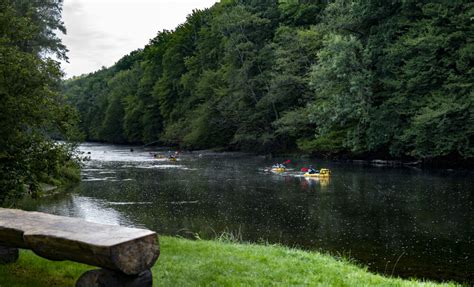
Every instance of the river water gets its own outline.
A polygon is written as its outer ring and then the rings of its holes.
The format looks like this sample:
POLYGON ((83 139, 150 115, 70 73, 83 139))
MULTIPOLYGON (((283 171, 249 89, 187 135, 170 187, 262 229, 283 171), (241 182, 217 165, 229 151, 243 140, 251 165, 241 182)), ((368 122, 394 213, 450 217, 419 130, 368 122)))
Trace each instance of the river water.
POLYGON ((79 217, 96 222, 148 228, 162 235, 177 235, 189 238, 213 239, 224 234, 244 241, 277 243, 309 250, 319 250, 337 256, 349 257, 377 272, 395 276, 474 282, 474 191, 473 187, 474 175, 473 171, 433 170, 369 166, 311 160, 293 160, 289 167, 293 169, 285 173, 273 173, 267 170, 275 162, 283 162, 287 158, 273 159, 236 153, 186 152, 180 154, 177 162, 154 158, 151 153, 166 155, 169 151, 161 149, 129 147, 87 143, 79 147, 91 160, 85 163, 80 184, 67 193, 24 202, 22 208, 67 216, 79 217), (331 169, 332 177, 328 180, 305 179, 299 169, 310 164, 331 169))

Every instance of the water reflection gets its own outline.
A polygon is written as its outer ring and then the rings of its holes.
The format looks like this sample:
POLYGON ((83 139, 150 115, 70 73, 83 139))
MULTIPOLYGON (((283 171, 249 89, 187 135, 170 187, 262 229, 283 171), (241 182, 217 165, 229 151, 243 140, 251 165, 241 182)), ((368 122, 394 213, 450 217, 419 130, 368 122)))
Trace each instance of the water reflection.
POLYGON ((313 190, 317 188, 315 187, 321 187, 320 191, 325 191, 329 185, 330 183, 330 178, 316 178, 304 177, 305 180, 300 182, 302 183, 301 185, 303 189, 313 190))
MULTIPOLYGON (((103 200, 95 198, 76 195, 76 193, 68 196, 61 195, 57 195, 52 198, 45 199, 44 198, 40 204, 35 204, 34 202, 30 201, 24 203, 24 208, 59 215, 73 217, 79 217, 91 222, 112 225, 135 226, 135 223, 133 223, 123 214, 111 207, 114 203, 103 200)), ((122 203, 115 203, 116 204, 124 204, 122 203)))
MULTIPOLYGON (((144 226, 163 234, 190 236, 197 234, 202 238, 212 238, 225 231, 240 234, 244 240, 258 242, 262 240, 310 249, 320 249, 336 254, 346 254, 369 266, 371 270, 408 277, 413 276, 444 280, 451 279, 473 283, 474 265, 474 230, 471 222, 474 217, 472 184, 474 176, 471 172, 437 171, 429 172, 406 168, 367 167, 324 162, 294 161, 290 171, 277 174, 265 171, 274 163, 263 158, 238 154, 198 153, 183 153, 176 163, 155 159, 149 154, 158 153, 165 154, 169 151, 134 148, 134 153, 128 147, 88 144, 80 148, 92 158, 83 171, 83 182, 68 196, 46 199, 29 208, 57 214, 82 217, 92 221, 131 226, 144 226), (319 168, 326 167, 334 171, 331 178, 304 178, 298 169, 309 164, 319 168)), ((274 159, 281 162, 286 159, 274 159)))

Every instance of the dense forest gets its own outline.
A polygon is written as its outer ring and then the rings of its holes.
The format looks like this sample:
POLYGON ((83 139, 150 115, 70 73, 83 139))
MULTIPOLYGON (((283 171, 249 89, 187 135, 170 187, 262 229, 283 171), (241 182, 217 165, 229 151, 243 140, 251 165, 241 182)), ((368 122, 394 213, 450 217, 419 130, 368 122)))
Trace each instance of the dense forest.
POLYGON ((64 84, 64 94, 77 108, 82 119, 81 126, 88 140, 122 143, 158 143, 193 149, 213 148, 250 151, 262 153, 298 152, 322 156, 347 156, 355 158, 388 158, 432 160, 437 159, 470 160, 474 154, 472 142, 474 133, 474 2, 465 0, 420 1, 416 0, 388 1, 244 0, 223 0, 208 9, 195 11, 173 31, 162 31, 143 48, 126 55, 112 67, 68 80, 64 84))
POLYGON ((79 180, 79 167, 74 152, 74 145, 56 142, 60 138, 64 140, 77 138, 77 131, 74 126, 78 119, 77 114, 72 106, 68 106, 60 93, 62 73, 57 59, 66 59, 66 48, 56 34, 65 31, 61 18, 62 0, 0 0, 0 203, 13 199, 28 193, 35 195, 42 190, 41 183, 57 185, 79 180))

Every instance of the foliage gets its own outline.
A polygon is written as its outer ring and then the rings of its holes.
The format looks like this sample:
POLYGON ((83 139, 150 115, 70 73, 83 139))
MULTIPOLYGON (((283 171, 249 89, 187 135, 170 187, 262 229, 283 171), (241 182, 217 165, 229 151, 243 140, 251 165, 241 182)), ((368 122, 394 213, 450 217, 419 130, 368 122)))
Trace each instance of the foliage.
POLYGON ((308 153, 362 157, 376 156, 430 160, 446 157, 468 160, 473 157, 473 45, 472 40, 474 5, 468 1, 377 1, 343 1, 289 0, 271 1, 229 0, 218 3, 209 9, 193 11, 186 21, 173 31, 162 31, 145 47, 130 53, 112 67, 65 82, 64 92, 82 116, 82 127, 88 139, 115 142, 147 142, 158 141, 187 148, 221 148, 247 150, 258 152, 282 152, 299 150, 308 153))
POLYGON ((78 136, 73 128, 78 116, 73 109, 65 104, 64 99, 58 94, 62 73, 57 62, 48 55, 54 54, 60 58, 65 58, 66 50, 56 35, 56 31, 65 31, 60 18, 62 1, 45 0, 39 1, 19 1, 5 0, 0 2, 0 194, 0 201, 10 197, 16 197, 26 190, 34 194, 39 190, 39 183, 49 181, 63 177, 62 169, 64 165, 73 165, 73 150, 71 146, 54 142, 51 137, 61 136, 64 140, 78 136))
POLYGON ((317 127, 316 138, 324 138, 333 132, 348 131, 347 137, 341 138, 341 142, 335 144, 336 146, 348 148, 355 152, 365 148, 363 132, 369 123, 369 110, 371 98, 371 74, 366 67, 363 48, 361 42, 353 36, 346 36, 330 34, 324 46, 318 54, 318 64, 314 65, 311 75, 311 82, 316 94, 316 101, 309 106, 310 112, 310 119, 317 127))

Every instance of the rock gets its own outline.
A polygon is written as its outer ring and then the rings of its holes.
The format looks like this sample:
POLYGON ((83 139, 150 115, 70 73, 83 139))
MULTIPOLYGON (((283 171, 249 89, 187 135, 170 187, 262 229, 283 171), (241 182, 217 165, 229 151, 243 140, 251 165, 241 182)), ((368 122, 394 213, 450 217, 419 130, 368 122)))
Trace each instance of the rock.
POLYGON ((148 230, 92 223, 81 219, 58 216, 37 212, 29 212, 18 210, 0 208, 0 245, 19 248, 30 249, 40 256, 53 260, 69 260, 119 271, 129 275, 135 275, 151 268, 159 257, 159 250, 157 234, 148 230))
POLYGON ((99 269, 85 272, 76 282, 76 287, 143 287, 152 287, 152 274, 150 270, 145 271, 137 275, 126 275, 122 273, 104 269, 99 269))
POLYGON ((19 256, 19 250, 16 248, 15 248, 0 246, 0 264, 4 264, 16 262, 18 260, 19 256))

